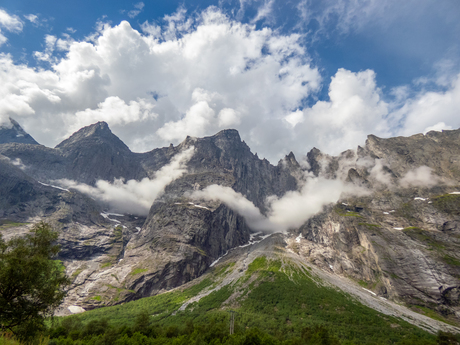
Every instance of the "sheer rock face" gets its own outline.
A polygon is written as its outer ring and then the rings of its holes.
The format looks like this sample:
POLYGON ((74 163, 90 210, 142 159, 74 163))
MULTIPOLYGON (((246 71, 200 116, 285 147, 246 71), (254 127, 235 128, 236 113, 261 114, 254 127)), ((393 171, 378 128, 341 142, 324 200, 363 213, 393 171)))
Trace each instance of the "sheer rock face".
MULTIPOLYGON (((10 140, 0 145, 0 220, 26 221, 33 222, 40 219, 51 222, 60 232, 61 256, 74 283, 62 309, 74 305, 89 309, 152 295, 181 285, 203 274, 215 260, 231 249, 248 242, 251 231, 242 217, 218 201, 199 201, 189 198, 192 192, 214 184, 229 187, 243 195, 266 215, 266 198, 272 195, 282 197, 287 191, 298 190, 304 182, 307 174, 329 179, 340 179, 344 183, 369 192, 364 196, 343 195, 336 204, 326 205, 322 212, 309 219, 300 228, 291 230, 290 236, 301 235, 292 250, 321 268, 359 281, 379 296, 435 309, 450 317, 459 317, 460 265, 460 194, 448 194, 460 190, 460 130, 386 139, 369 136, 365 146, 346 151, 334 158, 314 148, 305 156, 309 168, 299 164, 291 152, 275 166, 253 154, 235 130, 224 130, 213 136, 202 138, 187 137, 181 144, 157 149, 144 153, 134 153, 112 133, 106 123, 98 123, 81 129, 54 149, 30 143, 20 143, 10 140), (106 213, 96 201, 76 191, 59 189, 53 181, 64 178, 91 185, 102 179, 110 182, 119 178, 140 180, 146 177, 151 178, 177 154, 192 146, 196 148, 184 174, 166 187, 163 194, 155 200, 147 217, 106 213), (429 167, 430 179, 435 183, 401 184, 408 174, 423 166, 429 167)), ((24 230, 11 226, 1 231, 6 237, 24 230)))

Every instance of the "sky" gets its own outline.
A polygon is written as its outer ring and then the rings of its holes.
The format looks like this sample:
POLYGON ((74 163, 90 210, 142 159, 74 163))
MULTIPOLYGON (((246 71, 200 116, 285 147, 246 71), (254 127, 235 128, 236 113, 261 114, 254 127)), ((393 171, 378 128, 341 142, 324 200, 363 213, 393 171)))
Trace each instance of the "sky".
POLYGON ((187 135, 200 137, 212 135, 223 129, 235 128, 254 153, 275 163, 292 150, 298 158, 314 147, 333 155, 365 143, 368 133, 383 137, 424 133, 430 130, 456 129, 460 126, 460 2, 456 0, 348 0, 287 0, 153 1, 149 2, 68 0, 64 2, 37 0, 2 0, 0 6, 0 125, 8 126, 9 117, 13 118, 41 144, 53 147, 80 128, 99 121, 106 121, 112 129, 135 153, 182 142, 187 135))

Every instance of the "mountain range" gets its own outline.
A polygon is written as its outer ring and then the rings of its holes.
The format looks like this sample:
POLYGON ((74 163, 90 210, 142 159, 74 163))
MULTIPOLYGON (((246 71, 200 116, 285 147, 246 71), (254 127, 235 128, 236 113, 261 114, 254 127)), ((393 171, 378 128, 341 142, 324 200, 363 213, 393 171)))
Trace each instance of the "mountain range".
POLYGON ((128 302, 190 285, 206 276, 216 267, 233 262, 238 269, 213 290, 229 286, 248 270, 252 262, 262 257, 289 260, 302 267, 309 267, 329 285, 354 296, 362 303, 384 313, 400 316, 421 327, 432 330, 445 329, 459 331, 456 327, 425 317, 429 316, 458 325, 460 317, 460 129, 384 139, 369 135, 364 146, 331 157, 314 147, 301 158, 289 152, 276 166, 252 153, 236 130, 228 129, 209 137, 200 138, 188 137, 179 145, 159 148, 143 153, 133 153, 102 121, 81 129, 52 149, 40 145, 11 118, 11 125, 0 127, 0 230, 6 238, 27 232, 34 223, 44 219, 59 231, 60 255, 73 282, 59 313, 63 315, 128 302))

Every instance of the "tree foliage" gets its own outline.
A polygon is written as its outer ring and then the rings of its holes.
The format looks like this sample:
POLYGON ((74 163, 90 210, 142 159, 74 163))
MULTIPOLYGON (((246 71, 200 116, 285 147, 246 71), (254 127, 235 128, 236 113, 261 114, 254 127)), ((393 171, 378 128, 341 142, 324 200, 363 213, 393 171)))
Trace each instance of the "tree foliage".
POLYGON ((3 331, 10 331, 22 340, 32 336, 38 331, 44 328, 44 319, 53 314, 54 310, 61 302, 66 294, 65 287, 70 283, 65 274, 64 267, 60 261, 54 259, 60 248, 56 243, 58 235, 48 223, 40 222, 34 226, 28 234, 5 241, 0 232, 0 326, 3 331))

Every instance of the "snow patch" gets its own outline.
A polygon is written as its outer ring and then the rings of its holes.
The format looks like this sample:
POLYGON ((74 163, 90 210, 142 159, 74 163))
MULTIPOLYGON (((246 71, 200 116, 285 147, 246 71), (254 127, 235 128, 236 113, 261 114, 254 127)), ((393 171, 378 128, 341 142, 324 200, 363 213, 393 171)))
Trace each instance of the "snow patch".
POLYGON ((395 227, 393 229, 398 230, 402 230, 405 228, 399 227, 395 227))
POLYGON ((141 230, 141 228, 140 227, 136 227, 136 228, 138 231, 139 233, 141 230))
POLYGON ((218 258, 214 261, 211 263, 210 267, 212 267, 216 264, 224 257, 228 254, 228 251, 226 251, 226 253, 222 255, 222 256, 218 258))
POLYGON ((329 265, 330 269, 333 270, 334 270, 332 265, 329 265))
POLYGON ((299 234, 298 238, 297 236, 295 240, 297 242, 295 243, 300 243, 301 239, 303 238, 302 234, 299 234))
POLYGON ((106 213, 107 215, 112 216, 116 216, 121 217, 126 216, 122 214, 112 213, 106 213))
POLYGON ((117 223, 120 223, 120 221, 117 221, 119 220, 109 218, 109 213, 105 213, 103 212, 99 214, 104 217, 104 218, 117 223))
POLYGON ((376 296, 377 295, 373 292, 367 289, 363 288, 362 289, 376 296))
POLYGON ((55 188, 61 190, 65 191, 70 192, 69 190, 58 186, 47 184, 43 183, 39 181, 36 181, 42 185, 49 187, 55 188))
POLYGON ((415 196, 414 200, 419 200, 424 201, 428 200, 426 198, 416 197, 415 196))
MULTIPOLYGON (((237 247, 238 248, 243 248, 260 242, 266 238, 272 235, 273 234, 269 234, 261 236, 260 235, 260 240, 256 241, 253 240, 255 236, 256 236, 262 233, 263 232, 256 232, 258 233, 254 233, 250 234, 250 238, 248 242, 248 243, 245 244, 237 247)), ((228 252, 235 248, 232 248, 220 257, 215 260, 215 261, 211 263, 210 267, 212 267, 216 264, 224 257, 228 254, 228 252)))
POLYGON ((459 195, 460 193, 460 192, 452 192, 448 194, 456 195, 459 195))
POLYGON ((69 306, 68 309, 72 314, 75 314, 85 312, 85 309, 79 306, 71 305, 73 306, 69 306))
POLYGON ((389 215, 389 212, 382 212, 384 213, 382 214, 389 215))

